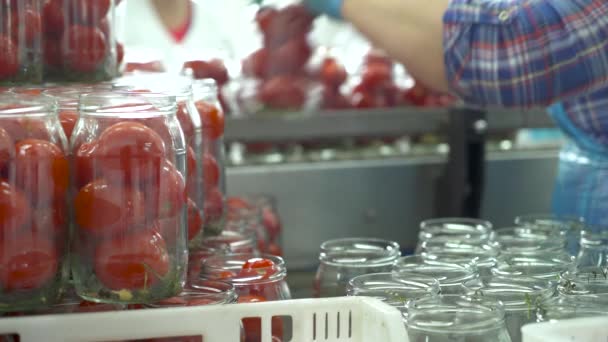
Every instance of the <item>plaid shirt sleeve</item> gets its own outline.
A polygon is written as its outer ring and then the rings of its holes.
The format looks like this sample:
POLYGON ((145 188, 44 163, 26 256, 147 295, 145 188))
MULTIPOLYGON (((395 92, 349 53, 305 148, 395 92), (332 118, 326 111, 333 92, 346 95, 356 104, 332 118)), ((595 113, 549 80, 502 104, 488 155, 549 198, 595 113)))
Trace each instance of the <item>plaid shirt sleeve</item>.
POLYGON ((527 107, 550 104, 575 95, 601 88, 608 80, 608 0, 452 0, 444 16, 444 46, 447 75, 452 91, 467 102, 482 105, 498 105, 508 107, 527 107))

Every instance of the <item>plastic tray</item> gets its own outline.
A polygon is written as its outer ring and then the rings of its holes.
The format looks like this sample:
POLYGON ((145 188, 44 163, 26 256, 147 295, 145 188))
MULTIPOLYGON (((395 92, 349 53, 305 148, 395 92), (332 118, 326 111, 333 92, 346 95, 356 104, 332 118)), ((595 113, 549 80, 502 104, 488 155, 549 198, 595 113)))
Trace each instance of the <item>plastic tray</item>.
POLYGON ((119 341, 127 339, 138 339, 183 336, 203 336, 205 342, 221 342, 240 341, 241 318, 260 317, 262 329, 262 342, 271 342, 271 320, 273 316, 290 316, 292 324, 292 341, 301 341, 404 342, 409 341, 402 319, 401 312, 375 299, 362 297, 343 297, 328 299, 310 299, 248 304, 208 306, 93 313, 33 316, 17 318, 0 318, 0 334, 19 334, 21 342, 57 341, 66 342, 119 341))
POLYGON ((530 324, 523 327, 522 330, 523 342, 604 342, 608 341, 608 316, 603 317, 585 318, 530 324))

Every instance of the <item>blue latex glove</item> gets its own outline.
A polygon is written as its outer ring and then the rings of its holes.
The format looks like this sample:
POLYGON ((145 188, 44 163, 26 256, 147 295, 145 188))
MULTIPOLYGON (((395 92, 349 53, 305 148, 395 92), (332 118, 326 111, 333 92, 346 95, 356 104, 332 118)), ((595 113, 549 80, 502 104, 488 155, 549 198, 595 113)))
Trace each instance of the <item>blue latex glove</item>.
POLYGON ((343 0, 303 0, 304 4, 313 12, 319 14, 324 14, 329 16, 335 19, 342 19, 342 10, 343 0))

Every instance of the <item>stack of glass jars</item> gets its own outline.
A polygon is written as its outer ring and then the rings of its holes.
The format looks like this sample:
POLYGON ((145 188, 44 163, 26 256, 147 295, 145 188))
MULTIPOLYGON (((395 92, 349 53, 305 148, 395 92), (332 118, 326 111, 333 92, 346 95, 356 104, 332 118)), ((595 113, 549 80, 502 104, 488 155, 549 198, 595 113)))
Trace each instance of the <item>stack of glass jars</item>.
POLYGON ((88 300, 100 302, 149 303, 171 297, 179 293, 185 282, 187 257, 186 232, 187 195, 184 174, 186 170, 186 145, 176 114, 176 98, 167 95, 150 93, 102 93, 83 94, 80 99, 80 117, 72 135, 73 171, 73 211, 74 233, 72 273, 78 295, 88 300))
POLYGON ((393 264, 400 256, 400 246, 396 242, 378 239, 366 238, 348 238, 325 241, 321 246, 321 252, 319 258, 320 264, 316 274, 313 286, 313 297, 329 297, 344 296, 346 293, 346 286, 350 280, 356 276, 373 273, 391 272, 393 264))
POLYGON ((56 117, 56 103, 51 97, 2 94, 0 98, 0 292, 0 310, 18 311, 38 308, 56 303, 67 278, 68 243, 69 223, 68 218, 69 168, 67 140, 56 117))
POLYGON ((2 53, 0 56, 0 84, 21 83, 38 83, 42 81, 42 51, 41 16, 42 10, 40 1, 1 1, 0 6, 0 50, 2 53))

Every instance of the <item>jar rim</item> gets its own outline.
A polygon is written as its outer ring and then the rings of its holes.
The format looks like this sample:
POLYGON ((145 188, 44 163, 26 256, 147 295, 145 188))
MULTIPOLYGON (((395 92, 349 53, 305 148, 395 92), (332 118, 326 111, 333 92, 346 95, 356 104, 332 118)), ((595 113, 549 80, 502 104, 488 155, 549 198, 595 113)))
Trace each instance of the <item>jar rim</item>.
POLYGON ((236 302, 237 296, 235 288, 231 283, 221 281, 204 279, 198 279, 194 283, 190 282, 181 293, 174 297, 168 299, 166 303, 162 301, 147 305, 147 307, 156 308, 182 306, 187 306, 187 302, 181 303, 173 303, 169 301, 174 298, 187 298, 209 300, 208 305, 227 304, 236 302))
POLYGON ((444 218, 436 218, 424 220, 420 224, 420 231, 426 231, 430 229, 443 229, 447 231, 454 230, 458 231, 459 230, 478 231, 488 233, 492 231, 493 227, 492 223, 486 220, 472 218, 456 217, 448 217, 444 218))
POLYGON ((145 90, 154 93, 165 94, 170 96, 174 96, 179 100, 192 97, 193 91, 193 80, 184 76, 153 73, 140 73, 136 74, 125 76, 113 82, 111 87, 115 90, 132 91, 140 91, 145 90))
POLYGON ((478 277, 478 272, 473 265, 466 264, 462 265, 454 263, 430 260, 426 260, 422 256, 416 255, 400 257, 395 263, 392 271, 394 276, 400 277, 400 274, 406 274, 410 273, 427 275, 436 278, 439 282, 440 287, 445 287, 459 285, 463 282, 478 277))
POLYGON ((255 248, 255 240, 256 242, 255 232, 251 231, 235 231, 223 230, 219 235, 207 238, 203 240, 202 245, 208 248, 213 248, 226 251, 233 252, 239 251, 241 249, 250 247, 255 248))
POLYGON ((409 300, 420 296, 433 295, 438 295, 440 291, 440 285, 437 279, 424 275, 412 273, 402 273, 400 278, 390 272, 375 273, 360 275, 350 279, 346 287, 346 292, 348 296, 365 296, 377 298, 392 306, 403 306, 409 300))
POLYGON ((36 95, 18 94, 6 94, 0 94, 0 118, 25 117, 34 117, 55 116, 57 109, 57 102, 55 98, 45 94, 36 95))
POLYGON ((408 329, 439 333, 468 333, 489 331, 499 329, 507 329, 504 325, 505 319, 505 310, 504 306, 500 301, 490 298, 483 298, 458 295, 441 295, 433 297, 425 297, 409 301, 406 307, 408 314, 408 329), (444 322, 439 321, 434 313, 446 318, 450 316, 451 320, 444 322), (471 316, 471 319, 465 320, 463 316, 471 316))
POLYGON ((137 93, 126 91, 111 92, 101 91, 81 94, 79 98, 79 111, 81 115, 95 117, 114 117, 118 115, 128 115, 133 118, 142 118, 172 116, 176 113, 176 97, 160 93, 137 93))
POLYGON ((483 276, 473 280, 469 280, 461 285, 468 295, 494 298, 501 301, 504 305, 506 311, 521 311, 530 310, 540 301, 553 296, 555 289, 555 282, 549 280, 523 276, 513 277, 493 276, 483 276))
POLYGON ((540 213, 542 214, 535 214, 521 215, 516 217, 515 222, 516 226, 521 226, 529 228, 552 229, 558 229, 562 232, 573 231, 578 231, 582 229, 585 223, 582 217, 556 215, 554 214, 540 213))
POLYGON ((228 282, 237 287, 253 284, 258 284, 275 282, 283 280, 287 276, 287 271, 285 263, 281 257, 272 255, 255 253, 234 253, 236 254, 218 255, 207 258, 202 265, 202 272, 203 278, 216 280, 216 277, 221 277, 217 280, 228 282), (271 260, 274 266, 262 268, 256 268, 256 272, 261 271, 274 272, 267 277, 255 275, 240 275, 236 272, 241 271, 244 264, 249 260, 261 258, 271 260), (221 273, 228 272, 228 275, 221 273))
POLYGON ((399 243, 383 239, 371 238, 341 238, 326 241, 321 244, 321 250, 319 259, 322 263, 334 266, 360 268, 390 266, 401 255, 399 243))

